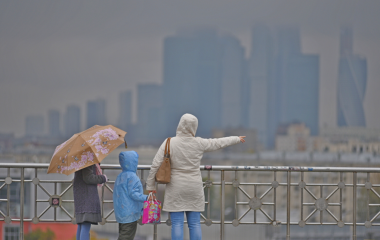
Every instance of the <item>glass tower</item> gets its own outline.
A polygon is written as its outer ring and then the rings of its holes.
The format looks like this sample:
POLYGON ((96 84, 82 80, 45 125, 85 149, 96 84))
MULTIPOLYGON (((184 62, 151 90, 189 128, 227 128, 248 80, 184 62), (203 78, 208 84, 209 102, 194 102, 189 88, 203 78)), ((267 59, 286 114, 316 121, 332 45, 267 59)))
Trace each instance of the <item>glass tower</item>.
POLYGON ((366 59, 358 55, 354 55, 352 47, 353 43, 352 29, 349 27, 342 27, 340 35, 340 50, 339 73, 337 91, 337 100, 338 110, 337 114, 338 126, 361 126, 365 127, 366 125, 363 103, 365 95, 367 80, 367 64, 366 59))

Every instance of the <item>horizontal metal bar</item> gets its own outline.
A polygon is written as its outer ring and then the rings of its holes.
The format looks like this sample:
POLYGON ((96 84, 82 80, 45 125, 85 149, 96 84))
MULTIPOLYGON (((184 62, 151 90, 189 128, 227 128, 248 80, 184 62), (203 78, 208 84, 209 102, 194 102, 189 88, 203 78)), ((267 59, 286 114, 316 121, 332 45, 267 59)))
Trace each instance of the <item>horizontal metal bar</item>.
MULTIPOLYGON (((257 223, 253 222, 240 222, 239 225, 244 225, 242 224, 249 225, 253 224, 258 225, 270 225, 273 223, 271 222, 255 222, 257 223)), ((232 222, 225 222, 225 224, 232 224, 232 222)))
POLYGON ((271 183, 240 183, 240 185, 251 185, 266 186, 270 186, 273 184, 271 183))
MULTIPOLYGON (((19 179, 12 179, 12 182, 21 182, 21 180, 19 179)), ((32 180, 29 180, 25 179, 24 182, 32 182, 32 180)))
POLYGON ((314 203, 303 203, 304 206, 314 206, 316 204, 314 203))
MULTIPOLYGON (((71 220, 69 219, 56 219, 58 220, 50 219, 40 219, 39 222, 71 222, 71 220)), ((272 222, 255 222, 257 223, 251 222, 239 222, 240 225, 253 225, 251 224, 260 225, 265 225, 272 224, 272 222)), ((329 223, 323 222, 325 223, 306 223, 306 225, 337 225, 337 223, 332 223, 334 222, 329 223)), ((117 223, 117 221, 115 220, 107 220, 106 223, 117 223)), ((20 222, 20 219, 16 218, 18 219, 11 219, 12 222, 20 222)), ((297 222, 290 222, 290 225, 299 225, 299 223, 297 222)), ((27 222, 32 222, 32 219, 25 219, 22 221, 27 222)), ((380 226, 380 223, 372 223, 372 226, 380 226)), ((366 224, 362 223, 357 223, 357 226, 363 226, 366 224)), ((220 221, 213 221, 213 224, 220 224, 220 221)), ((230 221, 225 221, 225 224, 232 224, 232 222, 230 221)), ((354 223, 345 223, 345 225, 351 226, 354 223)), ((286 225, 286 222, 281 222, 281 225, 286 225)), ((161 221, 161 223, 166 223, 166 221, 161 221)), ((0 222, 5 220, 4 219, 0 219, 0 222)), ((200 223, 204 224, 204 220, 200 223)), ((184 222, 187 223, 187 221, 184 222)))
MULTIPOLYGON (((313 167, 301 166, 297 167, 291 166, 231 166, 213 165, 211 171, 265 171, 274 172, 272 171, 281 172, 289 172, 287 171, 296 172, 367 172, 380 172, 380 168, 364 167, 313 167)), ((47 163, 0 163, 0 168, 38 168, 47 169, 50 165, 47 163)), ((102 164, 101 167, 103 169, 109 169, 120 170, 121 168, 119 164, 102 164)), ((151 165, 138 165, 138 170, 150 170, 151 165)), ((204 170, 205 166, 201 165, 199 169, 204 170)))
MULTIPOLYGON (((39 222, 71 222, 71 219, 56 219, 58 220, 50 219, 39 219, 39 222)), ((20 219, 13 219, 10 221, 15 222, 19 222, 22 220, 20 219)), ((32 222, 32 219, 23 219, 24 222, 32 222)))
POLYGON ((340 206, 343 204, 339 203, 328 203, 328 206, 340 206))
POLYGON ((333 184, 319 183, 307 183, 306 186, 338 186, 338 184, 333 184))
POLYGON ((72 180, 39 180, 40 183, 72 183, 72 180))

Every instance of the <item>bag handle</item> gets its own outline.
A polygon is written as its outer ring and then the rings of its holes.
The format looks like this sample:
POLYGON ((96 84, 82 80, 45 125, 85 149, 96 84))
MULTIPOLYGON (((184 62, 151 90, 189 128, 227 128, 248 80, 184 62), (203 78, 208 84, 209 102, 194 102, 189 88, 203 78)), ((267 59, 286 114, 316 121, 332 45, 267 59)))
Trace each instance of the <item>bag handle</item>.
POLYGON ((150 192, 147 199, 148 201, 149 202, 154 203, 153 198, 153 194, 154 193, 150 192), (153 200, 149 201, 150 197, 152 199, 153 200))
POLYGON ((170 139, 172 138, 169 137, 166 142, 165 150, 164 155, 166 157, 170 157, 170 139))

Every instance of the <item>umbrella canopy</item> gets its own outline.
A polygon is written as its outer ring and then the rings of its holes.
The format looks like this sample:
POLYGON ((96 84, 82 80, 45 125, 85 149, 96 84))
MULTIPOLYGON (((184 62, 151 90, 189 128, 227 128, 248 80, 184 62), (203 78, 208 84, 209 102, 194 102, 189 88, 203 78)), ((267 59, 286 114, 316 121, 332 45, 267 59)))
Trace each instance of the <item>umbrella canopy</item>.
POLYGON ((99 163, 111 152, 124 142, 124 137, 126 132, 111 125, 103 126, 96 125, 80 133, 74 134, 70 139, 58 146, 56 148, 51 160, 47 173, 58 173, 68 175, 74 172, 94 164, 99 163))

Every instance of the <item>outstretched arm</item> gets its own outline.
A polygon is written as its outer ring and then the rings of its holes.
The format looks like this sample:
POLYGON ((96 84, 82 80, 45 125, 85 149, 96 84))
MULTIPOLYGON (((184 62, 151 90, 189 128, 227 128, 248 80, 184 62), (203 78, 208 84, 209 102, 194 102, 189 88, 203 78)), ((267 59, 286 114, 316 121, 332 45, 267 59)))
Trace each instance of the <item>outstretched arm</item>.
POLYGON ((246 137, 244 136, 239 136, 241 137, 234 136, 230 136, 232 137, 227 137, 210 139, 206 139, 200 138, 200 142, 203 149, 206 152, 217 150, 228 146, 234 145, 240 142, 245 142, 244 138, 246 137))

